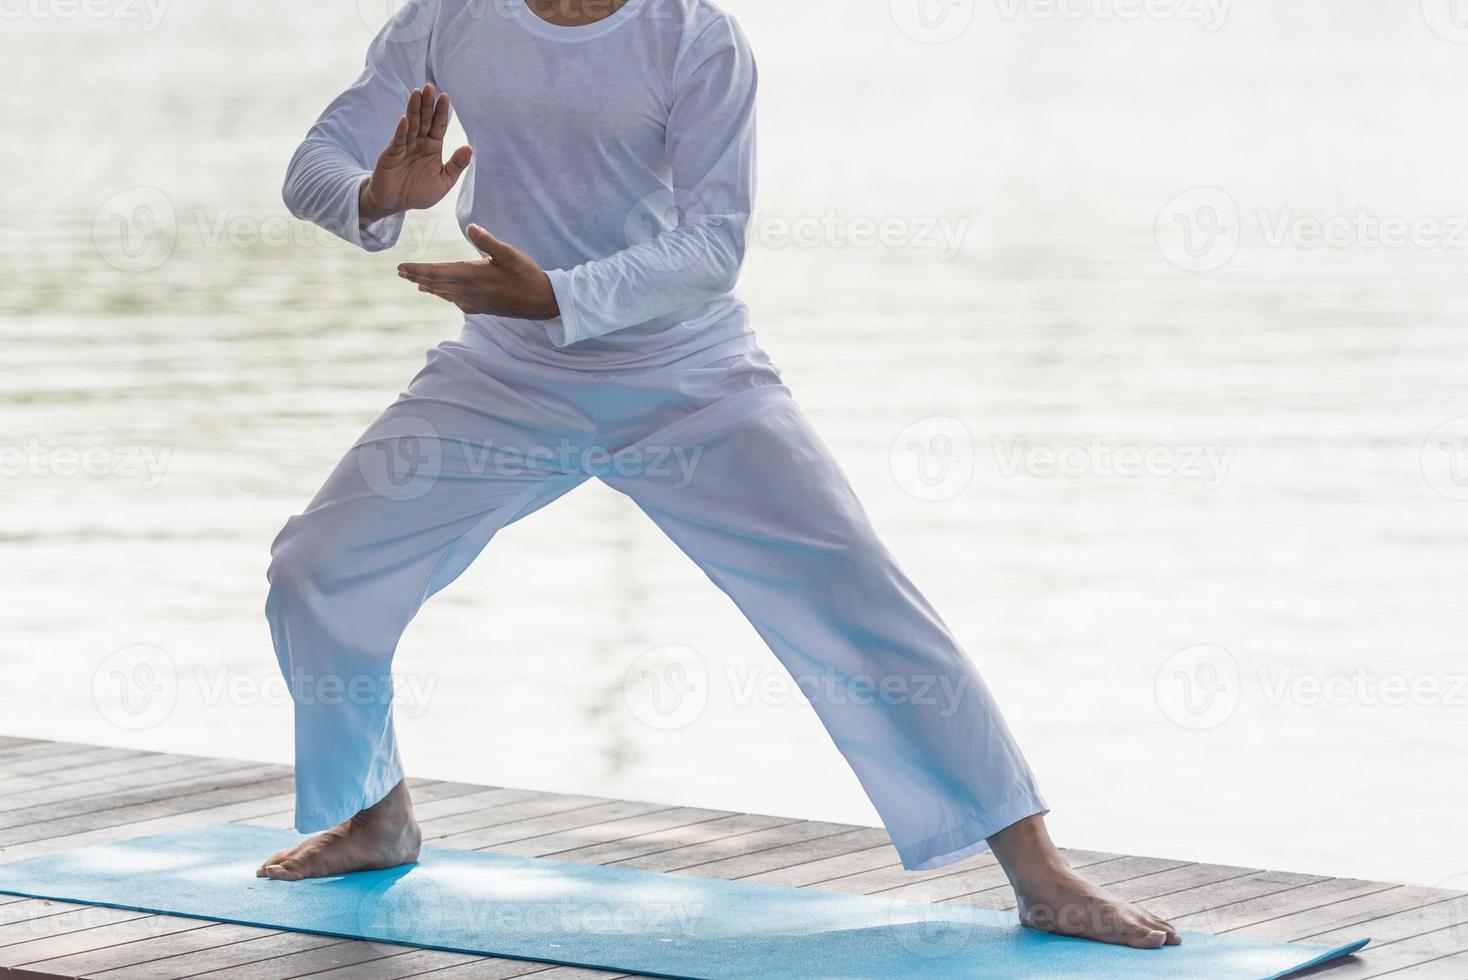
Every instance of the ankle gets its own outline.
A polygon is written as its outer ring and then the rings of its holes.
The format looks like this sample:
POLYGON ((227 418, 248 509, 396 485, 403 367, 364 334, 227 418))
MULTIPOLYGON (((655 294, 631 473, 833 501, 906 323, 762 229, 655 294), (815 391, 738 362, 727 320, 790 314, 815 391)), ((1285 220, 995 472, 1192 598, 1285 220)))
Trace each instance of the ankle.
POLYGON ((1015 889, 1028 891, 1060 879, 1074 878, 1074 873, 1050 837, 1042 816, 1037 814, 1020 821, 988 838, 990 848, 1015 889))
POLYGON ((384 831, 416 831, 417 825, 410 795, 405 780, 398 784, 381 800, 359 813, 355 819, 384 831))

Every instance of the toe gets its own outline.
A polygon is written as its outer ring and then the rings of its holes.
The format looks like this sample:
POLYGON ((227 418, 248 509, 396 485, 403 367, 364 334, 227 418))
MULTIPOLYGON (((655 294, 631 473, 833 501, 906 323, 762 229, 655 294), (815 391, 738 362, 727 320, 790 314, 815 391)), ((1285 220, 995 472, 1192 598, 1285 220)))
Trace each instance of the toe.
POLYGON ((275 866, 280 864, 289 857, 291 851, 282 851, 275 854, 264 862, 256 871, 256 877, 268 877, 267 871, 271 866, 275 866))
POLYGON ((265 869, 265 877, 275 880, 290 881, 300 880, 303 876, 299 868, 293 862, 267 865, 265 869))
POLYGON ((1166 945, 1178 945, 1182 941, 1178 930, 1169 922, 1149 913, 1145 916, 1147 923, 1153 928, 1162 931, 1166 937, 1166 945))
POLYGON ((1155 949, 1163 946, 1166 942, 1166 932, 1148 927, 1142 927, 1134 932, 1128 934, 1128 944, 1134 948, 1155 949))

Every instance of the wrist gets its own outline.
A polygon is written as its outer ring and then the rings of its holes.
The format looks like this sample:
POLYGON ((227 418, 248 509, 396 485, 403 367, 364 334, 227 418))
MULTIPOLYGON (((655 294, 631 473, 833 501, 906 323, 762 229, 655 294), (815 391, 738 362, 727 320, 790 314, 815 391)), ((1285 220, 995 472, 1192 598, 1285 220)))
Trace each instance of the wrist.
POLYGON ((373 198, 371 192, 371 177, 369 176, 360 183, 358 196, 359 224, 364 227, 395 214, 394 210, 380 207, 373 198))
POLYGON ((540 285, 541 293, 539 305, 541 314, 537 319, 546 320, 553 319, 561 315, 559 304, 551 281, 548 275, 542 270, 540 274, 540 285))

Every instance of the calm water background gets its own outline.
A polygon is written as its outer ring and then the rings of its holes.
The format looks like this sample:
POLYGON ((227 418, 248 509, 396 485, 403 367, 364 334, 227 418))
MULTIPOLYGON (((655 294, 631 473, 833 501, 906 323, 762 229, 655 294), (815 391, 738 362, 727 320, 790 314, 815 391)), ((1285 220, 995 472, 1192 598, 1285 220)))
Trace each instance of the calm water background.
MULTIPOLYGON (((1007 2, 957 6, 929 32, 879 2, 728 0, 762 58, 762 214, 743 286, 764 344, 843 463, 891 547, 947 618, 998 693, 1051 798, 1058 835, 1075 846, 1436 884, 1468 872, 1464 845, 1468 508, 1443 423, 1468 415, 1463 159, 1468 47, 1435 3, 1237 2, 1224 16, 1049 19, 1007 2), (1385 247, 1356 230, 1332 248, 1269 241, 1274 223, 1360 213, 1422 221, 1456 243, 1385 247), (1095 446, 1101 460, 1062 474, 1015 450, 1095 446), (1104 454, 1129 446, 1158 452, 1155 475, 1113 476, 1104 454), (852 245, 851 221, 895 219, 886 245, 852 245), (936 218, 964 232, 951 256, 922 232, 936 218), (1402 703, 1380 703, 1374 683, 1417 683, 1402 703), (1209 475, 1186 461, 1205 448, 1229 465, 1209 475), (798 245, 781 240, 782 222, 823 229, 798 245)), ((318 109, 354 76, 382 5, 178 0, 162 8, 112 6, 87 19, 42 2, 0 22, 0 77, 7 137, 0 143, 0 446, 0 668, 0 732, 159 749, 288 761, 291 734, 262 615, 269 542, 354 437, 409 380, 428 346, 457 332, 453 310, 397 281, 396 260, 467 255, 446 205, 415 220, 399 252, 366 257, 290 221, 277 198, 285 161, 318 109), (92 474, 70 475, 66 452, 91 448, 92 474)), ((409 767, 427 776, 854 821, 874 820, 854 780, 749 626, 632 505, 591 485, 501 535, 472 570, 425 609, 402 645, 397 666, 417 686, 399 712, 409 767), (692 682, 695 709, 660 715, 642 679, 692 682)))

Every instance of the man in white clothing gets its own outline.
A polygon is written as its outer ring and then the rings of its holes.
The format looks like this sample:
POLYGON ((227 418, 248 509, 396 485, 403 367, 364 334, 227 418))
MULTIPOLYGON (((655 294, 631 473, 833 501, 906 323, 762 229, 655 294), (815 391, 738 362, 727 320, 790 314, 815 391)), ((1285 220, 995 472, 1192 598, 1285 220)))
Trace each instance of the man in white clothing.
POLYGON ((1147 948, 1179 941, 1172 926, 1089 885, 1069 869, 1044 830, 1045 801, 986 687, 943 623, 881 545, 842 474, 754 339, 747 309, 734 294, 754 195, 755 62, 734 20, 704 0, 411 0, 373 42, 363 76, 327 108, 291 161, 284 194, 290 210, 373 252, 395 244, 406 211, 433 206, 459 183, 458 218, 482 257, 455 263, 401 265, 399 275, 466 314, 462 336, 435 348, 410 387, 349 451, 305 512, 289 521, 274 545, 267 612, 278 657, 296 700, 297 830, 318 835, 264 862, 260 876, 291 880, 396 866, 416 860, 421 842, 391 722, 390 667, 398 639, 423 602, 462 572, 498 530, 595 476, 628 495, 731 597, 794 676, 822 680, 812 704, 879 811, 906 868, 930 870, 992 848, 1017 892, 1021 921, 1036 928, 1147 948), (444 157, 450 92, 472 144, 444 157), (682 473, 654 463, 674 454, 697 463, 682 473), (373 697, 321 697, 325 685, 373 697), (495 447, 490 465, 471 447, 495 447))

